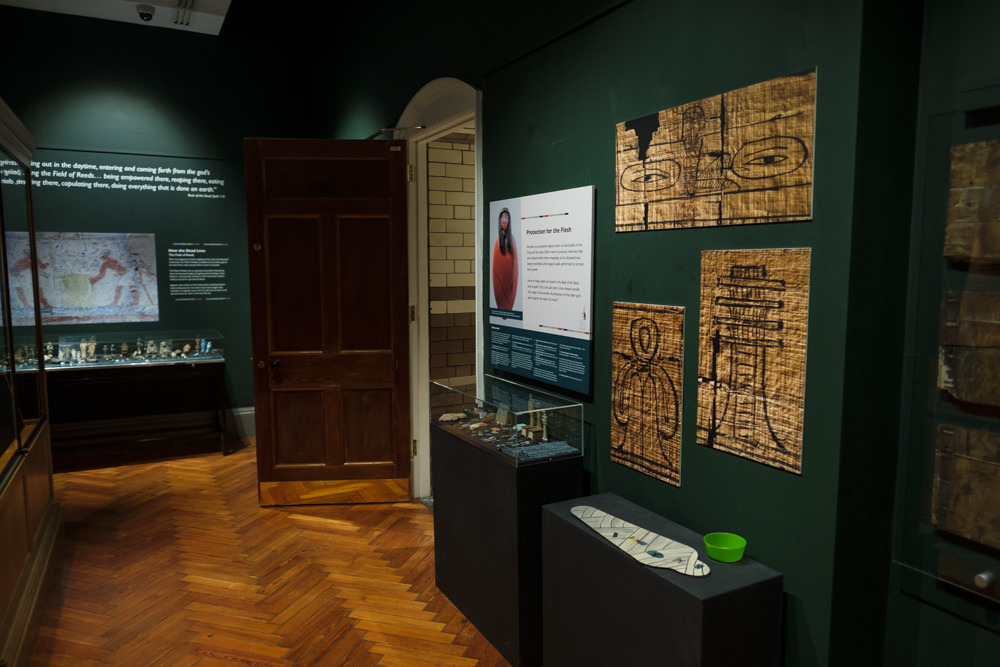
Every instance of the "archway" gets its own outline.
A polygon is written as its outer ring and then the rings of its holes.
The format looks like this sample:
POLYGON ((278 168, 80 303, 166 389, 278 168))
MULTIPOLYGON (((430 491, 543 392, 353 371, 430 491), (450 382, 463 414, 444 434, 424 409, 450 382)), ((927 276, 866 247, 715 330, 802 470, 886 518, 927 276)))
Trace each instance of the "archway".
POLYGON ((431 496, 428 383, 432 379, 478 381, 482 366, 482 316, 479 298, 481 195, 479 92, 459 79, 442 78, 431 81, 415 94, 398 120, 397 127, 418 129, 395 130, 394 138, 408 140, 408 157, 413 173, 408 192, 410 253, 409 258, 410 303, 414 305, 414 320, 411 325, 411 429, 415 442, 412 488, 415 499, 431 496))

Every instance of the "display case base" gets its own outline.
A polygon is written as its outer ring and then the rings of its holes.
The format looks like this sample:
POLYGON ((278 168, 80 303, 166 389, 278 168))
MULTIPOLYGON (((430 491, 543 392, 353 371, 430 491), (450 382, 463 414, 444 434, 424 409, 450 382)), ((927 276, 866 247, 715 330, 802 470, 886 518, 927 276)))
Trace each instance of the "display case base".
POLYGON ((46 374, 49 393, 49 409, 52 426, 53 466, 56 472, 136 463, 212 451, 228 453, 236 447, 225 438, 223 413, 225 363, 219 360, 211 362, 191 362, 63 368, 51 369, 46 374))
POLYGON ((431 467, 435 529, 435 565, 437 586, 514 667, 542 665, 541 569, 542 545, 541 507, 547 503, 579 496, 582 491, 582 456, 564 458, 517 466, 513 460, 487 452, 436 425, 431 425, 431 467))
POLYGON ((716 562, 705 555, 702 536, 613 494, 607 493, 546 505, 542 512, 543 653, 545 667, 627 664, 655 664, 712 667, 781 665, 782 640, 783 575, 746 556, 736 563, 716 562), (587 505, 696 549, 701 560, 711 565, 710 575, 693 578, 672 570, 652 568, 637 562, 571 513, 576 505, 587 505))

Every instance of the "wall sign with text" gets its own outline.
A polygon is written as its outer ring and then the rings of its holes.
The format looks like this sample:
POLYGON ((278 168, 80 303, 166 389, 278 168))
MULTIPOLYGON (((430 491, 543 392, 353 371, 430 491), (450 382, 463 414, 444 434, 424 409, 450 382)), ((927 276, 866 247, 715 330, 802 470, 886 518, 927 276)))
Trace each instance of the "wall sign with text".
POLYGON ((594 187, 585 187, 491 202, 488 238, 490 274, 489 284, 490 362, 493 367, 582 393, 590 393, 592 324, 593 220, 594 187))

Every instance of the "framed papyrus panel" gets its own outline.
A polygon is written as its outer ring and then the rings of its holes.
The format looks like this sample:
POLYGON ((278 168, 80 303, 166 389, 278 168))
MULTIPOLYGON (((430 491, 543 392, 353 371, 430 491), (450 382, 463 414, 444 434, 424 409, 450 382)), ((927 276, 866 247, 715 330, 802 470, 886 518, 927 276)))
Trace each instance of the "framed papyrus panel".
POLYGON ((938 387, 959 401, 991 406, 1000 406, 1000 293, 979 291, 944 291, 942 298, 938 375, 938 387))
POLYGON ((813 151, 816 69, 768 81, 616 125, 616 232, 620 232, 808 220, 812 217, 813 151))
POLYGON ((611 460, 680 487, 681 453, 680 447, 681 427, 680 420, 682 400, 683 330, 684 309, 680 307, 615 302, 613 306, 612 335, 613 361, 611 452, 611 460))
POLYGON ((752 250, 703 251, 701 266, 697 443, 801 475, 810 256, 810 249, 752 250))
POLYGON ((994 140, 957 145, 951 148, 949 195, 943 252, 945 257, 955 262, 978 262, 991 264, 1000 262, 1000 141, 994 140))
POLYGON ((1000 549, 1000 434, 986 429, 970 429, 952 424, 938 424, 935 454, 931 523, 942 530, 996 549, 1000 549))

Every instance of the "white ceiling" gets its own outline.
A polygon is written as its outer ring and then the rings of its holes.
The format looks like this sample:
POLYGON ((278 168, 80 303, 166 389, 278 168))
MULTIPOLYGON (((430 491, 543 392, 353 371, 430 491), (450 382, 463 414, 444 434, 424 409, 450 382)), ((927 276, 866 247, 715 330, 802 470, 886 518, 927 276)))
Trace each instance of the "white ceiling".
POLYGON ((219 34, 231 0, 146 0, 142 2, 127 0, 0 0, 0 4, 34 10, 45 11, 180 30, 213 35, 219 34), (140 19, 137 7, 144 5, 152 6, 154 10, 152 19, 148 22, 140 19))

